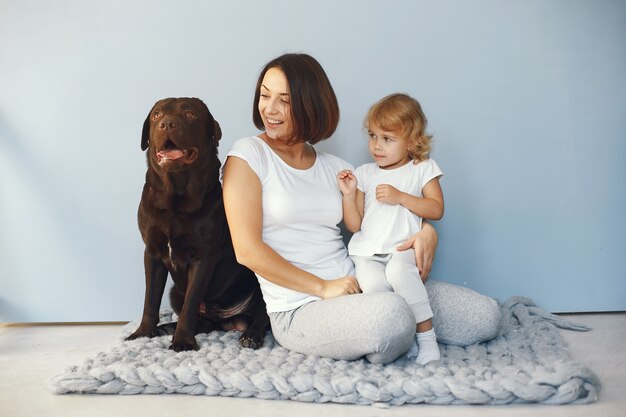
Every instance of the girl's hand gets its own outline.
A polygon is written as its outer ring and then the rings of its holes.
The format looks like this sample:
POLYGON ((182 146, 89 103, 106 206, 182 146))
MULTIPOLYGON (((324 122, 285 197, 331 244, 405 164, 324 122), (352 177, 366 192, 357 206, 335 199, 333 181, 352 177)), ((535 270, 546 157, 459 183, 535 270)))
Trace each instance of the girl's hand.
POLYGON ((340 296, 345 295, 361 293, 362 292, 355 277, 353 276, 347 276, 342 278, 331 280, 326 280, 323 282, 322 291, 320 296, 322 299, 326 299, 340 296))
POLYGON ((348 196, 352 195, 356 192, 357 186, 357 180, 352 171, 348 170, 341 170, 337 175, 337 180, 340 190, 344 196, 348 196))
POLYGON ((422 231, 416 233, 395 249, 401 251, 413 248, 415 252, 416 262, 422 281, 425 282, 430 272, 434 258, 438 240, 437 232, 432 225, 424 221, 422 231))
POLYGON ((403 193, 391 185, 387 184, 381 184, 376 187, 376 197, 377 201, 384 203, 395 205, 395 204, 399 204, 403 193))

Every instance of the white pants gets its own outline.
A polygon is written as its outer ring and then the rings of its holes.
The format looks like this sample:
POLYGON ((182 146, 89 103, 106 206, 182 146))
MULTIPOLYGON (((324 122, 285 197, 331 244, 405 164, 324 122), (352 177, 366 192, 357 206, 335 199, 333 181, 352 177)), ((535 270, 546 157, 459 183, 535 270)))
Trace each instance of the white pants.
POLYGON ((355 265, 356 277, 363 293, 386 292, 396 292, 404 298, 414 314, 416 323, 420 323, 433 317, 427 293, 416 265, 413 249, 386 254, 376 254, 372 256, 352 256, 355 265))

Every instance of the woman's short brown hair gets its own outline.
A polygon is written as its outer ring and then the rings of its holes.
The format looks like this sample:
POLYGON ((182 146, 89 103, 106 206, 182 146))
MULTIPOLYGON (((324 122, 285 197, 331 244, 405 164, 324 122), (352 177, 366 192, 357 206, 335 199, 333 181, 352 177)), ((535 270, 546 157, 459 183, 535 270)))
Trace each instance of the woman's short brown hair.
POLYGON ((253 123, 260 131, 265 129, 258 107, 262 81, 267 71, 272 68, 278 68, 284 73, 288 81, 291 104, 291 112, 294 129, 291 139, 295 141, 304 141, 314 144, 331 136, 337 128, 339 117, 339 108, 335 93, 327 76, 319 62, 309 55, 305 54, 295 54, 291 53, 283 55, 272 60, 264 67, 259 76, 256 88, 253 106, 253 123))

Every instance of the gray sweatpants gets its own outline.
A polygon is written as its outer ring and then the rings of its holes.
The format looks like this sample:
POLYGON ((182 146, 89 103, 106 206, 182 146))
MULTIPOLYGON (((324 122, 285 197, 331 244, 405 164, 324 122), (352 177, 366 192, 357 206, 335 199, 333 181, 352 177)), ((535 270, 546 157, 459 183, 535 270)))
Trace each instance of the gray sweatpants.
POLYGON ((415 260, 415 253, 413 249, 386 254, 378 254, 371 256, 351 256, 355 266, 356 277, 363 293, 382 292, 396 292, 404 298, 411 308, 415 317, 415 323, 421 323, 433 317, 426 289, 421 279, 415 260))
MULTIPOLYGON (((274 338, 284 347, 301 353, 336 359, 353 360, 364 356, 372 363, 389 363, 407 351, 413 342, 415 335, 415 320, 413 312, 402 296, 392 292, 350 295, 311 302, 291 311, 269 313, 274 338)), ((439 342, 463 346, 490 339, 498 335, 501 324, 501 314, 497 302, 493 299, 466 288, 435 280, 427 280, 426 287, 433 312, 433 324, 439 342)))

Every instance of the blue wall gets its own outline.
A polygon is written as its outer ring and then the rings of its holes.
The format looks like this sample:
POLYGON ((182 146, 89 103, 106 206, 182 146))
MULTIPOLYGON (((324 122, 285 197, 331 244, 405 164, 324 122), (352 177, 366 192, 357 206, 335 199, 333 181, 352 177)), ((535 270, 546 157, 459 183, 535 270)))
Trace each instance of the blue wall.
POLYGON ((154 101, 165 96, 198 96, 207 103, 224 130, 221 154, 239 137, 255 133, 250 116, 256 75, 266 61, 286 51, 305 51, 316 57, 328 71, 340 102, 343 117, 335 136, 319 146, 357 164, 370 161, 361 134, 361 120, 369 105, 390 92, 404 91, 421 100, 435 138, 433 156, 444 170, 445 218, 437 224, 441 239, 434 270, 431 276, 467 286, 503 300, 514 295, 526 295, 551 311, 626 310, 626 223, 622 214, 626 199, 626 2, 620 1, 328 1, 209 2, 191 1, 0 1, 0 321, 94 321, 138 319, 141 311, 143 293, 142 248, 135 216, 145 171, 145 157, 139 147, 141 124, 154 101))

